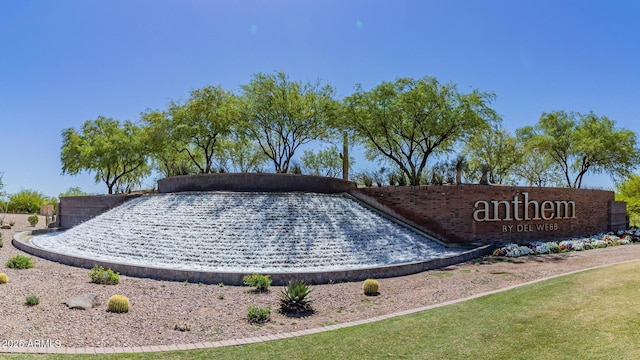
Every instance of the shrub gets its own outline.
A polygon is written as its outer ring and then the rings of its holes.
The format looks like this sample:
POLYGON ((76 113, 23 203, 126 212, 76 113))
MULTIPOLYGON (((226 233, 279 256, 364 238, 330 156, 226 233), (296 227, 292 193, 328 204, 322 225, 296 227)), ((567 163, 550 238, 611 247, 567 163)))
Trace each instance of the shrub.
POLYGON ((3 273, 0 273, 0 284, 5 284, 9 282, 9 280, 7 274, 3 273))
POLYGON ((29 295, 31 296, 27 296, 26 299, 25 304, 29 306, 34 306, 39 304, 39 299, 38 297, 34 295, 29 295))
POLYGON ((21 255, 16 255, 16 256, 9 258, 6 264, 7 268, 22 269, 26 269, 34 267, 34 261, 32 257, 28 257, 21 255))
POLYGON ((254 274, 243 276, 243 284, 247 286, 255 287, 257 292, 263 292, 268 291, 272 281, 269 275, 263 275, 254 273, 254 274))
POLYGON ((33 190, 21 190, 20 192, 13 194, 9 196, 8 209, 9 212, 20 213, 34 213, 39 212, 41 206, 53 202, 48 197, 41 193, 37 191, 33 190))
POLYGON ((362 172, 355 175, 355 178, 357 182, 362 184, 367 187, 371 187, 373 184, 374 178, 373 180, 373 176, 370 172, 366 171, 368 172, 362 172))
POLYGON ((31 226, 35 226, 39 221, 39 219, 37 215, 34 214, 30 216, 29 215, 28 219, 27 219, 31 226))
POLYGON ((130 304, 128 298, 124 296, 120 295, 114 295, 109 298, 108 303, 108 311, 116 313, 124 313, 129 311, 130 304))
POLYGON ((89 274, 92 283, 110 285, 115 285, 119 283, 119 273, 114 271, 110 269, 105 269, 101 266, 95 265, 91 270, 89 274))
POLYGON ((378 294, 378 292, 379 284, 377 280, 371 279, 366 279, 363 283, 362 287, 365 295, 374 295, 378 294))
POLYGON ((174 330, 180 331, 183 332, 187 331, 191 331, 192 325, 188 322, 185 320, 181 320, 174 323, 174 330))
POLYGON ((248 308, 247 320, 251 323, 259 323, 261 324, 269 321, 271 314, 271 308, 261 308, 250 306, 248 308))
POLYGON ((280 302, 280 309, 282 313, 303 313, 311 311, 312 300, 307 297, 311 291, 310 287, 304 282, 300 280, 295 280, 293 281, 289 281, 286 287, 281 291, 280 302))

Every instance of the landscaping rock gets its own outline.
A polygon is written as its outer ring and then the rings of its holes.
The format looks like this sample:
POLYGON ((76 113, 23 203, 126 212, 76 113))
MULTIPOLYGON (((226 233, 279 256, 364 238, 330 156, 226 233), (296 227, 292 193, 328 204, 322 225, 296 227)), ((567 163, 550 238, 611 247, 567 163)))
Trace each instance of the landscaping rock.
POLYGON ((98 305, 98 296, 95 294, 85 294, 79 296, 73 297, 69 299, 64 302, 70 309, 78 309, 87 310, 93 307, 98 305))

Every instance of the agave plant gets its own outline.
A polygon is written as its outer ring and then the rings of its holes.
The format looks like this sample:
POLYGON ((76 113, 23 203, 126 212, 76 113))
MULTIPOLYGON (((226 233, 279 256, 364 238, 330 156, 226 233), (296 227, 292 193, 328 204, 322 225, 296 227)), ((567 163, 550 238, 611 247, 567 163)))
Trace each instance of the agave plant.
POLYGON ((312 300, 307 297, 311 291, 310 287, 303 281, 299 280, 292 281, 289 281, 286 287, 281 291, 280 304, 280 311, 285 314, 296 313, 303 313, 311 311, 312 300))

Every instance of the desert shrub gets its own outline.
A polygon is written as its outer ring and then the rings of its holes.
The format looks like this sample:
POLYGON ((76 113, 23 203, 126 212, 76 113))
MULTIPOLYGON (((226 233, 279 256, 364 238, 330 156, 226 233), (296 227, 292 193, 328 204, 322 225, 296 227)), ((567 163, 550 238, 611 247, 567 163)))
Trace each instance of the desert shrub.
POLYGON ((281 312, 286 314, 295 313, 303 313, 311 311, 312 300, 307 297, 311 291, 310 287, 303 281, 299 280, 295 280, 293 281, 289 281, 286 287, 281 291, 280 302, 280 308, 281 312))
POLYGON ((379 284, 377 280, 371 279, 366 279, 363 283, 362 287, 365 295, 376 295, 378 292, 379 284))
POLYGON ((127 297, 120 295, 114 295, 109 298, 108 303, 108 311, 116 313, 124 313, 129 311, 130 305, 129 300, 127 297))
POLYGON ((181 320, 174 323, 174 330, 180 331, 183 332, 187 331, 191 331, 192 325, 188 322, 185 320, 181 320))
POLYGON ((294 161, 289 168, 289 173, 294 174, 302 174, 302 169, 299 163, 294 161))
POLYGON ((368 171, 364 172, 358 173, 354 175, 355 180, 360 184, 362 184, 367 187, 371 187, 373 185, 374 179, 372 174, 368 171))
POLYGON ((243 284, 247 286, 255 287, 257 292, 263 292, 268 291, 272 281, 269 275, 263 275, 254 273, 254 274, 243 276, 243 284))
POLYGON ((271 316, 271 308, 261 308, 250 306, 248 308, 247 320, 251 323, 257 323, 261 324, 269 321, 271 316))
POLYGON ((35 226, 39 221, 39 219, 37 215, 34 214, 30 216, 29 215, 28 219, 27 219, 31 226, 35 226))
POLYGON ((119 273, 114 271, 110 269, 105 269, 101 266, 95 265, 91 270, 89 274, 92 283, 110 285, 115 285, 119 283, 119 273))
POLYGON ((27 296, 26 299, 25 304, 29 306, 34 306, 39 304, 39 299, 38 297, 34 295, 29 295, 31 296, 27 296))
POLYGON ((7 284, 9 282, 8 275, 4 273, 0 273, 0 284, 7 284))
POLYGON ((16 255, 16 256, 9 258, 6 264, 7 268, 22 269, 26 269, 34 267, 34 261, 32 257, 28 257, 21 255, 16 255))
POLYGON ((49 198, 41 193, 33 190, 23 190, 9 196, 9 201, 7 205, 9 212, 20 213, 35 213, 39 212, 42 205, 49 204, 53 204, 57 203, 57 198, 49 198))

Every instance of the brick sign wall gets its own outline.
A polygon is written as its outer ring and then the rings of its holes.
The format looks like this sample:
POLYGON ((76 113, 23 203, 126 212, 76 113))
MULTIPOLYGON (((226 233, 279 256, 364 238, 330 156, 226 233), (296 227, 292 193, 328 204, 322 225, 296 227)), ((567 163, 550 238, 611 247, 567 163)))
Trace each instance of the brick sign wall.
POLYGON ((523 187, 488 185, 450 185, 438 186, 417 186, 369 188, 361 188, 357 191, 369 196, 427 232, 438 234, 442 240, 453 243, 520 242, 556 239, 578 236, 591 235, 610 230, 610 207, 614 205, 614 192, 608 191, 580 189, 523 187))

